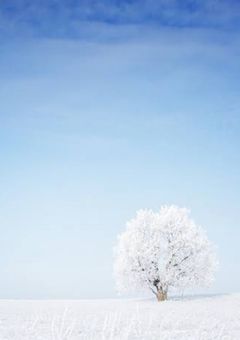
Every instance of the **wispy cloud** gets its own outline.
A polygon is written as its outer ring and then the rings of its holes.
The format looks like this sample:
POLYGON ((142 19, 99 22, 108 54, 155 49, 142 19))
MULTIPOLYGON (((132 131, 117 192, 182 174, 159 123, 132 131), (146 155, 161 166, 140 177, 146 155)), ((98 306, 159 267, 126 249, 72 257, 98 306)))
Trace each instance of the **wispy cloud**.
POLYGON ((14 0, 10 2, 6 0, 0 1, 0 33, 2 37, 11 36, 22 36, 26 37, 33 36, 55 38, 64 37, 78 38, 84 37, 91 33, 97 24, 101 29, 115 25, 153 25, 156 27, 202 27, 224 29, 240 29, 240 5, 239 1, 233 0, 188 0, 184 1, 178 0, 150 0, 116 1, 104 0, 56 1, 38 1, 14 0))

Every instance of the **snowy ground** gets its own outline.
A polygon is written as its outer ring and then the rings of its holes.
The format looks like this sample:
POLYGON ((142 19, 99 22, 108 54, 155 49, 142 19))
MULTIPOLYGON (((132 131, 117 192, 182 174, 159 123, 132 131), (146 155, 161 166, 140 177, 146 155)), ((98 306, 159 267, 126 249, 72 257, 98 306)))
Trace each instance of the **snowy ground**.
POLYGON ((0 300, 0 340, 67 340, 84 339, 88 340, 119 339, 147 339, 155 340, 176 339, 180 340, 195 339, 201 340, 210 339, 227 340, 240 339, 240 294, 205 298, 186 299, 181 301, 175 300, 159 303, 154 300, 86 300, 64 301, 40 301, 0 300))

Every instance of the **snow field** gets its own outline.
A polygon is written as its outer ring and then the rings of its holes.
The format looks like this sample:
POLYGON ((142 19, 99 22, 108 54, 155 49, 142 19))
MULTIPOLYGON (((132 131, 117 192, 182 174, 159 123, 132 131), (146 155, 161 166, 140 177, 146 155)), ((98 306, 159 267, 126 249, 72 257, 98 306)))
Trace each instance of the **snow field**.
POLYGON ((92 340, 136 339, 149 340, 204 340, 208 339, 229 340, 240 340, 240 294, 222 296, 179 300, 171 300, 159 303, 154 300, 44 300, 0 300, 0 340, 75 340, 79 339, 92 340))

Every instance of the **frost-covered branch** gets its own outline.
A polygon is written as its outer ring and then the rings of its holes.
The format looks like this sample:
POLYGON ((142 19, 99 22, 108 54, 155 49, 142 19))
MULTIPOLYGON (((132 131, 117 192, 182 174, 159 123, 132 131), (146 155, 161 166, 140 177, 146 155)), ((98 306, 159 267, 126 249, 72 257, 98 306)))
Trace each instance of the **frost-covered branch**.
POLYGON ((180 208, 176 206, 163 206, 159 212, 155 213, 151 210, 139 210, 136 217, 127 223, 127 229, 119 236, 118 243, 116 250, 116 259, 114 269, 117 285, 119 291, 141 289, 150 289, 156 296, 165 298, 169 287, 182 288, 197 286, 208 285, 213 281, 217 263, 214 249, 201 228, 197 226, 189 216, 189 211, 184 208, 180 208))

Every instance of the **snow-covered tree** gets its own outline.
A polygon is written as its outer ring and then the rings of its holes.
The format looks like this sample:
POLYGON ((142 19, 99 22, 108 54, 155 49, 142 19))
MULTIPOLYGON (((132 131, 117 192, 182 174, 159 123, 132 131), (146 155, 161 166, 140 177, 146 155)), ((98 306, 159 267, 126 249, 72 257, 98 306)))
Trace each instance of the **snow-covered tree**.
POLYGON ((156 296, 159 301, 167 299, 167 294, 170 288, 182 288, 209 286, 214 279, 214 275, 217 265, 216 255, 213 247, 202 228, 196 225, 194 221, 189 217, 189 210, 172 205, 173 206, 162 206, 159 212, 156 213, 151 210, 142 210, 138 211, 136 217, 128 222, 126 230, 118 238, 118 242, 115 252, 114 274, 116 279, 117 287, 120 292, 139 289, 150 289, 156 296))

